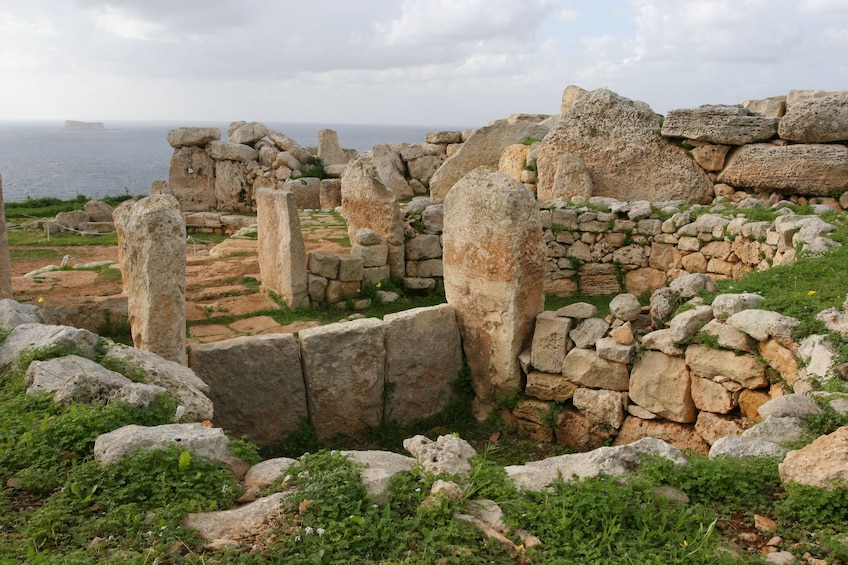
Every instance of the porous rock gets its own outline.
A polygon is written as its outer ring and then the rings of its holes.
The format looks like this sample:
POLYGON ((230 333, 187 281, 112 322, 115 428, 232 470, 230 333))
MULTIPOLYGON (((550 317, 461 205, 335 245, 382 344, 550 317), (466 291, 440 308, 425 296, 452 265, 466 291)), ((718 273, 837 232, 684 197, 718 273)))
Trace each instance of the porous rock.
POLYGON ((212 460, 220 460, 229 456, 229 440, 222 429, 203 426, 198 422, 188 424, 171 424, 149 427, 133 425, 125 426, 97 437, 94 446, 94 459, 105 464, 110 464, 142 450, 161 449, 171 445, 177 445, 184 449, 191 451, 195 457, 212 460))
POLYGON ((404 448, 414 456, 426 472, 437 474, 445 473, 462 475, 471 472, 470 459, 476 455, 476 451, 466 440, 450 435, 442 435, 435 442, 422 435, 418 435, 403 441, 404 448))

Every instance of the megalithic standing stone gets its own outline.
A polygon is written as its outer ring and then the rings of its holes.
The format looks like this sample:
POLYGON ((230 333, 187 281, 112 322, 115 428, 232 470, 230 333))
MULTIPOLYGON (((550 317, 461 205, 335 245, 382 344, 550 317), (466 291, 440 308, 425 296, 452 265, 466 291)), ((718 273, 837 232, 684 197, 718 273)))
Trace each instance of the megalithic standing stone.
POLYGON ((522 382, 518 356, 531 342, 536 315, 544 308, 545 250, 537 203, 532 193, 516 180, 503 174, 481 167, 470 172, 453 186, 445 200, 443 243, 444 281, 447 301, 455 309, 475 393, 474 414, 484 420, 493 407, 497 394, 517 391, 522 382))
POLYGON ((291 309, 309 307, 307 264, 306 260, 305 245, 300 225, 295 195, 291 192, 262 187, 256 194, 258 235, 258 258, 262 283, 265 290, 277 293, 291 309))
POLYGON ((186 247, 186 226, 177 201, 173 196, 159 194, 145 197, 114 216, 123 233, 122 271, 128 295, 128 311, 133 343, 136 348, 155 353, 166 359, 183 364, 187 364, 186 345, 185 263, 186 247))
POLYGON ((0 299, 12 298, 11 269, 10 254, 7 235, 2 188, 2 176, 0 176, 0 299))

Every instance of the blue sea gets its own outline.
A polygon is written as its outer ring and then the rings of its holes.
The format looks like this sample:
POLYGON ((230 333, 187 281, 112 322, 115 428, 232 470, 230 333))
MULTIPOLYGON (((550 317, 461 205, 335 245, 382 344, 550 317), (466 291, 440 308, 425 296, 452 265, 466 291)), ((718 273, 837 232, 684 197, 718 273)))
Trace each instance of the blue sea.
MULTIPOLYGON (((172 150, 166 139, 167 132, 178 127, 218 127, 222 132, 222 139, 226 140, 228 123, 105 122, 106 131, 65 131, 63 122, 0 122, 0 174, 3 180, 4 201, 15 201, 48 196, 66 199, 81 195, 93 198, 120 194, 147 195, 154 180, 167 180, 172 150)), ((290 137, 303 146, 317 146, 318 131, 323 128, 335 129, 343 148, 354 148, 361 153, 370 150, 377 144, 400 142, 423 143, 426 132, 463 129, 457 127, 364 125, 344 124, 290 124, 266 122, 267 126, 290 137)))

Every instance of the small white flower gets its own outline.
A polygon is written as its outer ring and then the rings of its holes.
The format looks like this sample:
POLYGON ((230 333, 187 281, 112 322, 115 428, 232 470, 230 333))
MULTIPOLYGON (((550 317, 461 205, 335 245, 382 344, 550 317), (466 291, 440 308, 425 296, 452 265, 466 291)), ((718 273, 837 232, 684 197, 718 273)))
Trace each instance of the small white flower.
POLYGON ((324 528, 318 528, 316 531, 316 532, 319 536, 323 536, 326 531, 324 528))
POLYGON ((378 508, 378 504, 372 504, 372 508, 374 509, 378 508))
POLYGON ((295 536, 295 542, 300 543, 302 539, 301 536, 297 535, 299 536, 295 536))
POLYGON ((229 485, 225 485, 227 484, 223 485, 222 486, 221 491, 222 493, 226 493, 229 489, 229 485))
POLYGON ((420 493, 421 492, 421 488, 416 488, 413 490, 417 493, 420 493))
POLYGON ((304 530, 307 535, 311 535, 314 531, 312 527, 306 527, 305 530, 304 530))

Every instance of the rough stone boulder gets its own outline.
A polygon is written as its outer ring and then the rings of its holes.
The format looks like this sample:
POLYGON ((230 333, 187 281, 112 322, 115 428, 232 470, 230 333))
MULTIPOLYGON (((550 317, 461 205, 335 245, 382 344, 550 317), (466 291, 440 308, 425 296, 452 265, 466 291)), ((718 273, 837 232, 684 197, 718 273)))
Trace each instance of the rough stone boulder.
POLYGON ((89 200, 84 207, 84 211, 88 214, 90 222, 96 222, 111 223, 113 220, 113 214, 114 212, 111 206, 100 200, 89 200))
POLYGON ((185 212, 195 212, 216 209, 217 203, 215 192, 215 162, 203 148, 192 145, 176 148, 170 161, 168 181, 168 192, 180 201, 181 209, 185 212))
POLYGON ((200 146, 204 146, 211 141, 220 140, 221 136, 221 132, 218 128, 208 127, 202 127, 196 128, 185 127, 171 130, 167 134, 167 142, 175 149, 183 147, 200 146))
POLYGON ((522 377, 517 357, 530 343, 537 313, 543 310, 544 298, 545 250, 537 205, 532 193, 517 181, 503 174, 482 168, 474 170, 456 183, 446 199, 443 240, 444 283, 447 301, 455 308, 477 398, 476 413, 484 418, 499 392, 512 391, 520 386, 522 377))
POLYGON ((97 437, 94 446, 94 459, 105 464, 110 464, 142 450, 161 449, 171 445, 177 445, 192 452, 196 457, 212 460, 221 460, 229 456, 229 440, 222 429, 203 426, 199 423, 172 424, 150 427, 134 425, 125 426, 97 437))
POLYGON ((296 339, 291 333, 240 337, 215 343, 192 345, 189 352, 189 365, 210 387, 210 397, 215 408, 215 419, 217 424, 227 429, 237 437, 247 436, 259 445, 264 446, 282 443, 298 427, 299 423, 308 419, 305 388, 296 339))
POLYGON ((250 146, 238 143, 219 141, 212 141, 207 146, 207 151, 210 156, 217 161, 220 160, 226 160, 243 162, 254 161, 258 160, 258 152, 250 146))
POLYGON ((241 507, 228 510, 187 514, 183 521, 185 527, 196 531, 200 537, 209 540, 221 540, 234 543, 240 539, 260 534, 267 531, 268 523, 279 516, 284 512, 283 504, 286 493, 274 493, 241 507))
POLYGON ((478 129, 466 140, 457 153, 447 159, 430 179, 430 193, 433 198, 445 198, 453 186, 463 177, 477 167, 488 167, 496 170, 503 152, 508 146, 520 143, 528 139, 542 139, 548 134, 548 127, 530 122, 519 122, 513 123, 498 122, 478 129))
POLYGON ((797 102, 791 105, 786 113, 780 121, 779 132, 781 138, 802 143, 824 143, 848 140, 848 95, 834 95, 836 96, 817 97, 797 102))
POLYGON ((239 144, 252 145, 267 135, 267 129, 264 124, 257 122, 236 121, 231 123, 228 128, 228 140, 233 143, 239 144))
POLYGON ((556 166, 556 173, 552 183, 537 188, 537 196, 540 201, 562 199, 581 203, 587 201, 593 194, 593 184, 590 172, 583 160, 575 155, 571 154, 562 154, 556 166))
POLYGON ((450 435, 442 435, 434 441, 422 435, 418 435, 403 441, 404 448, 413 455, 422 466, 425 471, 437 475, 442 473, 459 474, 468 474, 471 470, 470 459, 476 455, 476 451, 466 440, 450 435))
POLYGON ((709 457, 713 458, 718 456, 741 457, 760 456, 781 457, 788 451, 776 443, 770 441, 748 437, 726 436, 716 440, 710 449, 709 453, 709 457))
POLYGON ((631 373, 629 394, 632 401, 653 413, 675 422, 684 423, 694 422, 696 418, 696 410, 691 394, 690 373, 683 358, 669 356, 663 353, 654 351, 645 351, 634 365, 631 373))
POLYGON ((410 471, 415 467, 416 459, 395 453, 386 451, 371 450, 369 451, 342 451, 341 454, 349 458, 356 464, 360 466, 360 474, 367 492, 372 499, 379 503, 387 503, 390 478, 397 474, 410 471))
POLYGON ((784 194, 796 194, 814 196, 827 196, 831 191, 843 188, 848 181, 848 148, 842 145, 802 144, 781 146, 768 144, 752 144, 739 148, 731 154, 725 168, 718 176, 718 181, 736 187, 778 192, 784 194))
POLYGON ((125 367, 127 371, 137 372, 144 375, 144 383, 160 386, 177 396, 185 409, 185 416, 195 421, 211 420, 213 416, 213 402, 206 396, 210 391, 210 387, 190 369, 183 365, 163 358, 153 353, 119 344, 109 344, 104 357, 104 361, 125 367))
POLYGON ((816 486, 820 488, 832 489, 843 485, 848 478, 848 427, 843 427, 830 434, 821 436, 805 447, 799 450, 789 452, 779 467, 780 481, 816 486))
POLYGON ((56 346, 63 346, 79 350, 85 356, 89 358, 95 358, 95 347, 99 339, 97 335, 89 331, 68 326, 48 325, 33 323, 25 323, 17 326, 6 338, 0 346, 0 367, 6 368, 18 360, 19 356, 26 350, 36 350, 56 346))
POLYGON ((645 438, 631 444, 615 447, 602 447, 586 453, 568 454, 528 463, 524 465, 509 466, 505 468, 507 475, 513 479, 519 488, 538 491, 545 489, 559 477, 568 482, 574 477, 581 478, 595 477, 602 473, 609 476, 621 476, 637 471, 643 463, 642 455, 653 455, 665 458, 677 464, 684 464, 686 460, 681 451, 665 442, 654 438, 645 438))
POLYGON ((705 173, 684 151, 661 136, 659 119, 647 104, 629 100, 605 89, 597 89, 577 99, 560 119, 542 143, 537 162, 539 174, 537 190, 544 194, 551 190, 562 156, 568 154, 576 155, 586 164, 593 182, 592 193, 596 196, 613 197, 623 201, 636 200, 662 201, 680 199, 690 202, 700 202, 713 196, 713 185, 705 173))
POLYGON ((37 324, 42 322, 42 312, 38 305, 32 304, 23 304, 9 298, 0 299, 0 329, 7 330, 11 330, 22 324, 29 323, 35 323, 37 324))
POLYGON ((373 146, 372 152, 379 176, 383 183, 392 190, 396 194, 398 199, 403 199, 411 197, 414 193, 404 175, 404 166, 399 154, 388 145, 382 144, 373 146))
POLYGON ((712 105, 704 105, 697 108, 670 110, 664 120, 661 132, 663 136, 689 139, 723 145, 741 145, 770 139, 777 134, 778 119, 756 114, 740 106, 712 105))
POLYGON ((153 385, 134 383, 124 375, 107 369, 89 359, 75 355, 71 355, 42 361, 33 361, 26 372, 25 379, 28 394, 40 391, 54 392, 53 402, 67 404, 73 401, 85 403, 95 403, 104 404, 115 398, 122 399, 135 406, 147 405, 159 392, 165 392, 164 388, 153 385))

